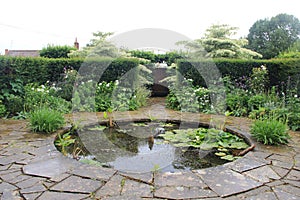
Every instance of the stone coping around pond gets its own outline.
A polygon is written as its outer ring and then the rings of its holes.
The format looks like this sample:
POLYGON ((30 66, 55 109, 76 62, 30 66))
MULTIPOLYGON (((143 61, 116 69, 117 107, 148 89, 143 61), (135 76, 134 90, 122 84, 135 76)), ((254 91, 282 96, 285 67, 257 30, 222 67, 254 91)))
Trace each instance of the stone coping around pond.
MULTIPOLYGON (((215 199, 283 199, 300 199, 300 132, 290 132, 291 138, 288 145, 280 146, 268 146, 257 143, 248 135, 250 123, 248 119, 229 117, 227 128, 235 132, 242 133, 256 145, 255 149, 236 161, 215 167, 184 172, 164 173, 157 171, 146 173, 136 173, 132 174, 120 172, 113 169, 93 166, 81 163, 73 159, 64 156, 56 150, 53 142, 57 133, 49 135, 33 134, 27 128, 27 122, 20 120, 0 120, 0 199, 103 199, 215 199)), ((139 116, 143 116, 145 114, 136 112, 139 116)), ((174 113, 174 119, 179 116, 174 113)), ((202 115, 206 116, 208 120, 210 115, 202 115)), ((88 123, 83 120, 83 124, 88 123)))

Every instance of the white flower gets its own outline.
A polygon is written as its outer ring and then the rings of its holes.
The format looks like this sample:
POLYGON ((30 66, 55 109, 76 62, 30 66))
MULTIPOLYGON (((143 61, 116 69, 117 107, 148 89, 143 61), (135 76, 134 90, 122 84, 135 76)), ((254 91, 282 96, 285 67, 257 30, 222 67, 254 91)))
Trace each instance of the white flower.
POLYGON ((109 87, 110 85, 111 84, 107 83, 106 87, 109 87))
POLYGON ((118 85, 119 83, 119 81, 117 79, 115 82, 115 85, 118 85))
POLYGON ((262 70, 266 70, 266 66, 262 65, 261 66, 262 70))
POLYGON ((40 85, 42 86, 40 87, 44 89, 46 87, 44 85, 40 85))
POLYGON ((91 80, 86 81, 89 83, 93 81, 91 80))
POLYGON ((103 82, 102 82, 98 84, 100 85, 98 86, 101 86, 103 82))
POLYGON ((293 96, 296 98, 298 98, 298 95, 296 94, 293 96))

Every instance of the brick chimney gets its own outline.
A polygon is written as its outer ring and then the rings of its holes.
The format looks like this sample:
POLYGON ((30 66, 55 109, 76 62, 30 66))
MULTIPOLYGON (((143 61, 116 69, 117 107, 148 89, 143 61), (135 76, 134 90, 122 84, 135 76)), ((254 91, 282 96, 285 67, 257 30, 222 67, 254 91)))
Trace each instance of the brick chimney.
POLYGON ((75 39, 74 46, 78 51, 79 49, 79 43, 77 41, 77 37, 75 39))
POLYGON ((9 51, 8 49, 5 49, 5 55, 8 55, 9 51))

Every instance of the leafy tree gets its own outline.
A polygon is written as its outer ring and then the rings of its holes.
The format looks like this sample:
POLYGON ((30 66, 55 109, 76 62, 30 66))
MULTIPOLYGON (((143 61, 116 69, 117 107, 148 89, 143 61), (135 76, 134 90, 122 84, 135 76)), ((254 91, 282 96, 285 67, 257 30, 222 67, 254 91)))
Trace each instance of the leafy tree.
POLYGON ((120 56, 118 48, 111 42, 106 39, 114 33, 110 32, 106 32, 108 33, 98 31, 100 32, 93 33, 94 38, 89 41, 91 42, 87 44, 82 50, 73 51, 68 55, 71 57, 110 57, 114 58, 120 56))
POLYGON ((247 38, 250 43, 246 46, 250 49, 262 54, 264 58, 269 59, 278 56, 280 52, 286 51, 292 44, 296 42, 299 37, 300 31, 300 23, 298 19, 292 15, 284 14, 280 14, 270 19, 262 19, 255 22, 250 29, 247 38))
POLYGON ((231 58, 259 58, 262 56, 255 52, 243 47, 248 44, 247 40, 242 38, 240 39, 233 39, 232 36, 235 35, 238 28, 236 27, 232 27, 226 24, 222 24, 220 25, 213 25, 207 29, 205 33, 203 38, 199 39, 189 42, 184 41, 178 43, 186 46, 189 50, 189 54, 193 57, 207 57, 218 58, 222 57, 231 58))
POLYGON ((294 44, 285 51, 283 52, 279 52, 281 53, 277 56, 280 58, 300 58, 300 40, 297 40, 294 44))
POLYGON ((68 55, 71 51, 76 49, 75 47, 67 46, 68 45, 62 46, 48 45, 48 46, 44 48, 40 51, 40 55, 41 57, 54 58, 68 58, 68 55))

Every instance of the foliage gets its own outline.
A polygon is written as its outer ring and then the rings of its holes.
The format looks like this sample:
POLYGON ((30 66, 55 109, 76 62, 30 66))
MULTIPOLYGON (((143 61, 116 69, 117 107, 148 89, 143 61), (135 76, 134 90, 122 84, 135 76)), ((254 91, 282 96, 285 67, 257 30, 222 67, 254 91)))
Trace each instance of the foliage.
POLYGON ((249 99, 249 97, 247 93, 240 89, 236 89, 227 94, 226 99, 226 103, 228 111, 231 112, 235 116, 242 117, 240 116, 245 116, 248 112, 247 103, 249 99))
POLYGON ((262 65, 260 68, 253 68, 252 71, 250 82, 250 87, 252 91, 256 94, 262 93, 265 92, 266 87, 268 82, 268 72, 265 66, 262 65))
POLYGON ((72 58, 77 57, 83 57, 81 58, 90 57, 105 57, 116 58, 121 56, 122 55, 118 48, 111 42, 106 39, 114 33, 110 32, 106 32, 108 33, 98 31, 98 32, 93 33, 94 38, 90 40, 90 43, 88 44, 80 50, 76 50, 72 51, 67 55, 72 58))
POLYGON ((288 143, 289 136, 287 132, 287 125, 277 120, 272 119, 268 119, 266 120, 256 120, 251 127, 250 132, 253 136, 255 138, 260 142, 261 142, 267 145, 273 145, 284 144, 288 143))
POLYGON ((280 58, 300 58, 300 39, 298 39, 295 43, 286 50, 282 52, 281 51, 277 57, 280 58))
POLYGON ((8 113, 14 114, 23 110, 23 103, 25 92, 24 86, 30 83, 35 83, 36 86, 41 85, 45 85, 47 82, 53 84, 58 88, 62 88, 55 95, 67 100, 71 100, 75 79, 77 75, 77 70, 83 65, 94 66, 95 70, 90 76, 101 73, 102 75, 100 79, 108 82, 118 79, 132 69, 138 66, 138 60, 136 59, 122 58, 113 60, 111 59, 89 59, 85 60, 76 58, 72 59, 68 59, 62 58, 58 59, 40 58, 12 57, 0 56, 0 86, 1 84, 0 94, 3 98, 1 99, 6 108, 8 113), (106 70, 101 67, 106 66, 106 70))
POLYGON ((176 110, 180 110, 184 112, 208 112, 210 109, 210 97, 209 99, 210 92, 207 88, 201 87, 196 87, 189 85, 185 85, 187 86, 180 87, 174 86, 170 88, 170 92, 167 97, 167 107, 176 110))
POLYGON ((1 99, 0 101, 0 117, 3 117, 6 113, 6 108, 4 104, 3 105, 1 99))
POLYGON ((71 101, 73 93, 73 91, 75 83, 78 73, 76 70, 69 68, 71 69, 64 68, 64 70, 63 77, 55 84, 54 82, 53 85, 54 87, 59 88, 56 92, 56 95, 68 101, 71 101))
POLYGON ((250 29, 247 38, 250 43, 246 46, 250 49, 262 54, 264 59, 265 58, 267 59, 276 57, 280 52, 284 52, 286 50, 297 40, 300 33, 300 22, 295 16, 286 14, 279 14, 269 19, 261 19, 255 22, 250 29))
POLYGON ((243 139, 239 137, 228 132, 225 132, 221 130, 213 129, 201 128, 197 128, 199 129, 195 129, 179 130, 169 131, 161 135, 165 140, 170 142, 179 147, 190 147, 199 148, 203 150, 217 150, 216 154, 220 156, 224 159, 231 158, 223 156, 230 155, 233 149, 244 149, 248 147, 248 144, 245 143, 243 139))
POLYGON ((176 60, 184 58, 184 55, 181 53, 175 51, 167 52, 163 54, 156 54, 150 51, 136 50, 134 50, 129 51, 129 52, 132 57, 141 58, 148 60, 153 63, 158 63, 166 62, 169 66, 173 63, 176 63, 176 60))
POLYGON ((111 103, 112 93, 115 88, 116 85, 118 85, 118 80, 114 81, 116 82, 108 82, 110 83, 105 82, 105 81, 98 84, 96 88, 96 94, 95 98, 96 108, 97 111, 107 111, 110 107, 111 109, 111 103))
POLYGON ((206 60, 179 60, 177 63, 177 69, 180 74, 187 79, 193 79, 193 84, 198 85, 203 87, 207 87, 207 86, 203 78, 204 76, 208 76, 205 71, 209 71, 210 66, 215 66, 218 70, 222 77, 229 76, 233 81, 244 77, 248 78, 252 73, 252 68, 257 68, 263 65, 266 66, 268 73, 268 77, 267 79, 269 82, 267 90, 274 86, 280 86, 282 82, 287 82, 289 76, 294 81, 299 80, 300 69, 299 64, 300 61, 297 59, 284 59, 262 60, 252 60, 230 59, 215 59, 210 61, 206 60))
POLYGON ((95 108, 95 88, 96 83, 94 81, 90 80, 89 80, 85 82, 84 81, 78 82, 76 86, 76 90, 74 92, 72 99, 72 111, 81 111, 92 112, 96 111, 95 108))
POLYGON ((55 141, 55 145, 59 147, 60 149, 61 147, 61 151, 65 156, 67 153, 65 148, 70 145, 75 143, 75 139, 70 135, 70 132, 68 132, 66 133, 62 135, 63 134, 58 134, 58 137, 55 141))
POLYGON ((56 96, 56 92, 60 90, 61 89, 54 86, 44 85, 38 86, 35 84, 27 84, 24 89, 25 89, 24 102, 23 101, 24 111, 26 112, 30 112, 40 107, 44 106, 62 113, 67 113, 70 111, 71 103, 61 98, 56 96))
POLYGON ((40 107, 42 108, 38 108, 30 114, 29 121, 31 130, 35 132, 51 133, 57 130, 63 126, 65 122, 63 115, 59 112, 46 107, 40 107))
POLYGON ((146 105, 147 100, 150 95, 150 91, 143 86, 140 86, 136 88, 126 87, 122 85, 119 85, 119 81, 117 80, 114 82, 103 82, 96 84, 94 81, 90 80, 88 81, 79 83, 75 92, 72 100, 73 104, 73 111, 106 111, 110 109, 115 110, 124 111, 131 110, 135 110, 142 106, 146 105))
POLYGON ((68 45, 63 46, 47 45, 49 46, 45 47, 39 52, 41 57, 52 58, 68 58, 68 54, 73 50, 77 50, 76 49, 75 47, 67 46, 68 45))
POLYGON ((217 25, 213 25, 207 29, 205 34, 203 38, 192 41, 186 42, 188 41, 182 41, 177 44, 182 44, 188 49, 190 57, 195 58, 207 58, 205 57, 214 58, 247 58, 245 59, 254 58, 259 58, 263 57, 260 54, 245 48, 248 43, 247 39, 233 39, 230 37, 236 34, 237 27, 231 27, 226 24, 217 25))

